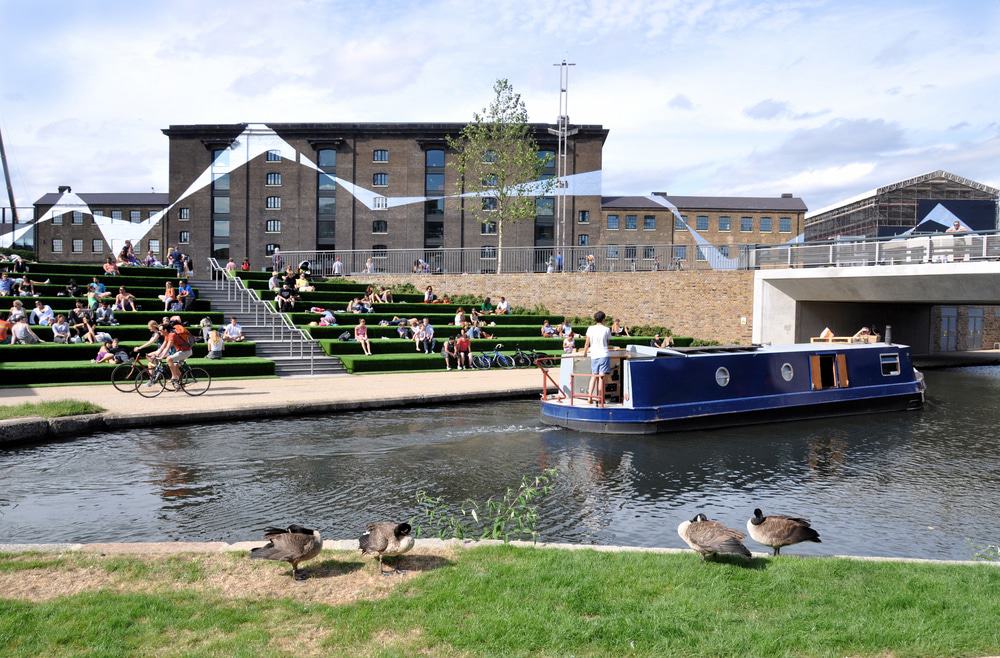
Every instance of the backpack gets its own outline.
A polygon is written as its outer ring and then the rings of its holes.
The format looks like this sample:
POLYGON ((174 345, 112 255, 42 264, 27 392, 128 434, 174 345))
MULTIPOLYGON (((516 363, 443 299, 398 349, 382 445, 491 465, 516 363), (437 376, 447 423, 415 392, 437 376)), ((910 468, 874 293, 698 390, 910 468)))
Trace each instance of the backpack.
POLYGON ((179 325, 174 328, 174 338, 173 345, 178 352, 188 351, 192 349, 191 342, 191 335, 187 328, 179 325))
POLYGON ((124 363, 129 363, 129 355, 124 351, 121 350, 114 353, 114 361, 119 364, 124 363))
POLYGON ((352 338, 352 334, 348 331, 344 331, 338 338, 338 340, 346 342, 349 342, 352 338))

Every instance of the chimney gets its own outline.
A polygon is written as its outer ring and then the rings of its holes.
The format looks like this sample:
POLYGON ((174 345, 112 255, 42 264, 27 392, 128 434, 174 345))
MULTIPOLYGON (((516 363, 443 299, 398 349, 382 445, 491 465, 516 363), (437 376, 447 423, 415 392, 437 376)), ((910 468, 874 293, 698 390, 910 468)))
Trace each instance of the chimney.
POLYGON ((781 196, 781 198, 793 198, 793 194, 791 193, 782 193, 781 196))
POLYGON ((59 186, 58 189, 58 193, 62 194, 65 193, 71 193, 72 191, 70 186, 59 186))

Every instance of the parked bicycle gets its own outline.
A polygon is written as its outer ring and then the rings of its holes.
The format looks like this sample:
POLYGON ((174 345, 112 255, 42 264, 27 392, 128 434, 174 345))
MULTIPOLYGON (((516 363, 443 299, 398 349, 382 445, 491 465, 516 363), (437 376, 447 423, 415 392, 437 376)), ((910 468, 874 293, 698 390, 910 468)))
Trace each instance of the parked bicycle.
POLYGON ((165 361, 161 360, 154 368, 152 372, 144 370, 139 374, 136 380, 135 390, 142 396, 148 398, 155 398, 165 390, 181 390, 191 396, 199 396, 208 391, 211 385, 211 375, 202 368, 193 368, 185 362, 180 365, 181 379, 176 383, 172 381, 170 371, 165 361))
POLYGON ((488 369, 493 366, 511 369, 515 367, 514 360, 509 356, 503 354, 499 351, 503 348, 503 344, 497 344, 492 352, 486 352, 473 356, 472 361, 474 366, 481 369, 488 369))
POLYGON ((548 355, 542 352, 531 350, 526 352, 521 350, 519 347, 516 347, 512 358, 516 367, 527 367, 532 365, 537 359, 547 357, 548 355))

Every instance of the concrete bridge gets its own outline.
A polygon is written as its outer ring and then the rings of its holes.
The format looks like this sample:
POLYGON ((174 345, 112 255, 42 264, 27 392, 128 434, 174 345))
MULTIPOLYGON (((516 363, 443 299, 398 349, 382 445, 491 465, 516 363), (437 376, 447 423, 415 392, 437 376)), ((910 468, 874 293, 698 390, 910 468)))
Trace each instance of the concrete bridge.
POLYGON ((837 335, 852 335, 862 326, 882 328, 891 324, 893 341, 910 345, 915 355, 993 347, 994 341, 1000 341, 1000 259, 934 261, 913 263, 804 267, 757 270, 754 277, 753 339, 754 343, 778 343, 807 342, 828 326, 837 335))

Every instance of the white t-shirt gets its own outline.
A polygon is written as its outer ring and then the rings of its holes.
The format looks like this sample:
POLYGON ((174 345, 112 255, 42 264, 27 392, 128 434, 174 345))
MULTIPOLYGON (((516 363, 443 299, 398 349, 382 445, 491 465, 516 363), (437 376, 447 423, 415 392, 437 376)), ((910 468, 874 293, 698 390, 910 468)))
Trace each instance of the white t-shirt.
POLYGON ((586 336, 589 340, 589 349, 588 356, 591 358, 602 358, 610 356, 608 348, 610 333, 610 329, 606 326, 602 324, 594 324, 587 329, 586 336))
POLYGON ((332 270, 333 274, 338 275, 342 275, 343 271, 343 263, 337 259, 332 266, 332 270))

